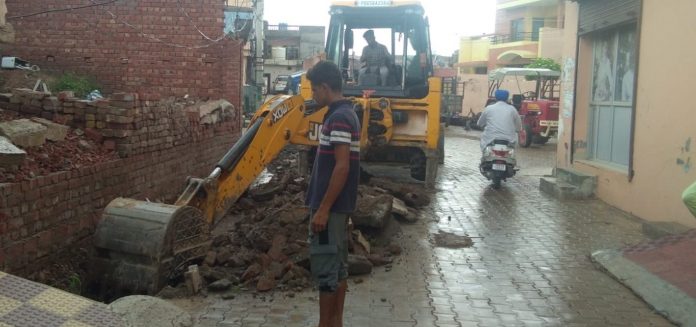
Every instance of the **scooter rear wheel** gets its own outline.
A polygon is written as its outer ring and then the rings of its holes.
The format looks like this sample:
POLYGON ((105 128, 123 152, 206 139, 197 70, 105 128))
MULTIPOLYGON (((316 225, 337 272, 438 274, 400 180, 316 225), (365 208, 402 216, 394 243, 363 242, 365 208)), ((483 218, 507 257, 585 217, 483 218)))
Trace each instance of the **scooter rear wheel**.
POLYGON ((494 175, 492 179, 493 183, 493 188, 495 189, 499 189, 501 186, 502 178, 496 174, 497 175, 494 175))

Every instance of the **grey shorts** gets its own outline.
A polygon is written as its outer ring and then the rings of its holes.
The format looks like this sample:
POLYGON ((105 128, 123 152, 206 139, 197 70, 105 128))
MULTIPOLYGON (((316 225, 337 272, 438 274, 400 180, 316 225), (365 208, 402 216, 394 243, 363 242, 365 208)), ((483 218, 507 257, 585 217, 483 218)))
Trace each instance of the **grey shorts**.
POLYGON ((335 292, 340 281, 347 279, 348 275, 347 266, 348 254, 347 223, 349 214, 330 213, 326 229, 322 233, 314 234, 311 230, 311 221, 315 210, 310 210, 310 230, 309 234, 311 274, 321 292, 335 292))

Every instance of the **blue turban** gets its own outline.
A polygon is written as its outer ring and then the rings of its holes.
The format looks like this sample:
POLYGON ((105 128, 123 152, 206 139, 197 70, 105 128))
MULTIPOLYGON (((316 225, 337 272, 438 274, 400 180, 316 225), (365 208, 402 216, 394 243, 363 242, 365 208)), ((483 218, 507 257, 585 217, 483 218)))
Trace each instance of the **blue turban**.
POLYGON ((509 92, 506 90, 500 89, 495 91, 495 96, 496 100, 501 101, 507 101, 509 96, 509 92))

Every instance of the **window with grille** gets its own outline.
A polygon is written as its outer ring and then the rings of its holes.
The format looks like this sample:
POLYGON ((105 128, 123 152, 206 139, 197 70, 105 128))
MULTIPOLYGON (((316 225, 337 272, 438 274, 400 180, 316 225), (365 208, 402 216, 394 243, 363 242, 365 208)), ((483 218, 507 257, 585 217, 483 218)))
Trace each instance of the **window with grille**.
POLYGON ((289 60, 299 60, 299 48, 297 47, 287 47, 286 50, 286 59, 289 60))

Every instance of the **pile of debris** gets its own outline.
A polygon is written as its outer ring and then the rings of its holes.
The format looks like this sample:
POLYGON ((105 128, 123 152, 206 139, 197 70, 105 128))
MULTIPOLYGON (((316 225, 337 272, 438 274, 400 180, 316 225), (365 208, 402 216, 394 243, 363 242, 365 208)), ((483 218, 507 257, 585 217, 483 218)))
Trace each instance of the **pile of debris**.
POLYGON ((26 118, 20 118, 15 112, 0 110, 0 183, 11 183, 18 182, 60 171, 66 171, 118 159, 118 155, 112 150, 101 147, 83 131, 45 119, 36 117, 26 118))
MULTIPOLYGON (((274 175, 269 182, 252 188, 237 202, 223 222, 215 228, 213 246, 200 268, 201 275, 209 284, 208 291, 225 291, 233 286, 260 291, 280 290, 285 291, 298 291, 310 285, 308 238, 309 212, 304 203, 308 180, 297 174, 296 162, 290 151, 285 151, 268 170, 274 175)), ((404 222, 416 222, 419 216, 418 208, 428 204, 430 199, 420 186, 399 184, 382 179, 372 178, 368 183, 360 185, 357 209, 351 219, 349 253, 349 275, 369 274, 375 266, 384 266, 389 271, 393 256, 401 255, 401 247, 391 239, 393 235, 385 231, 398 224, 395 219, 404 222)))

